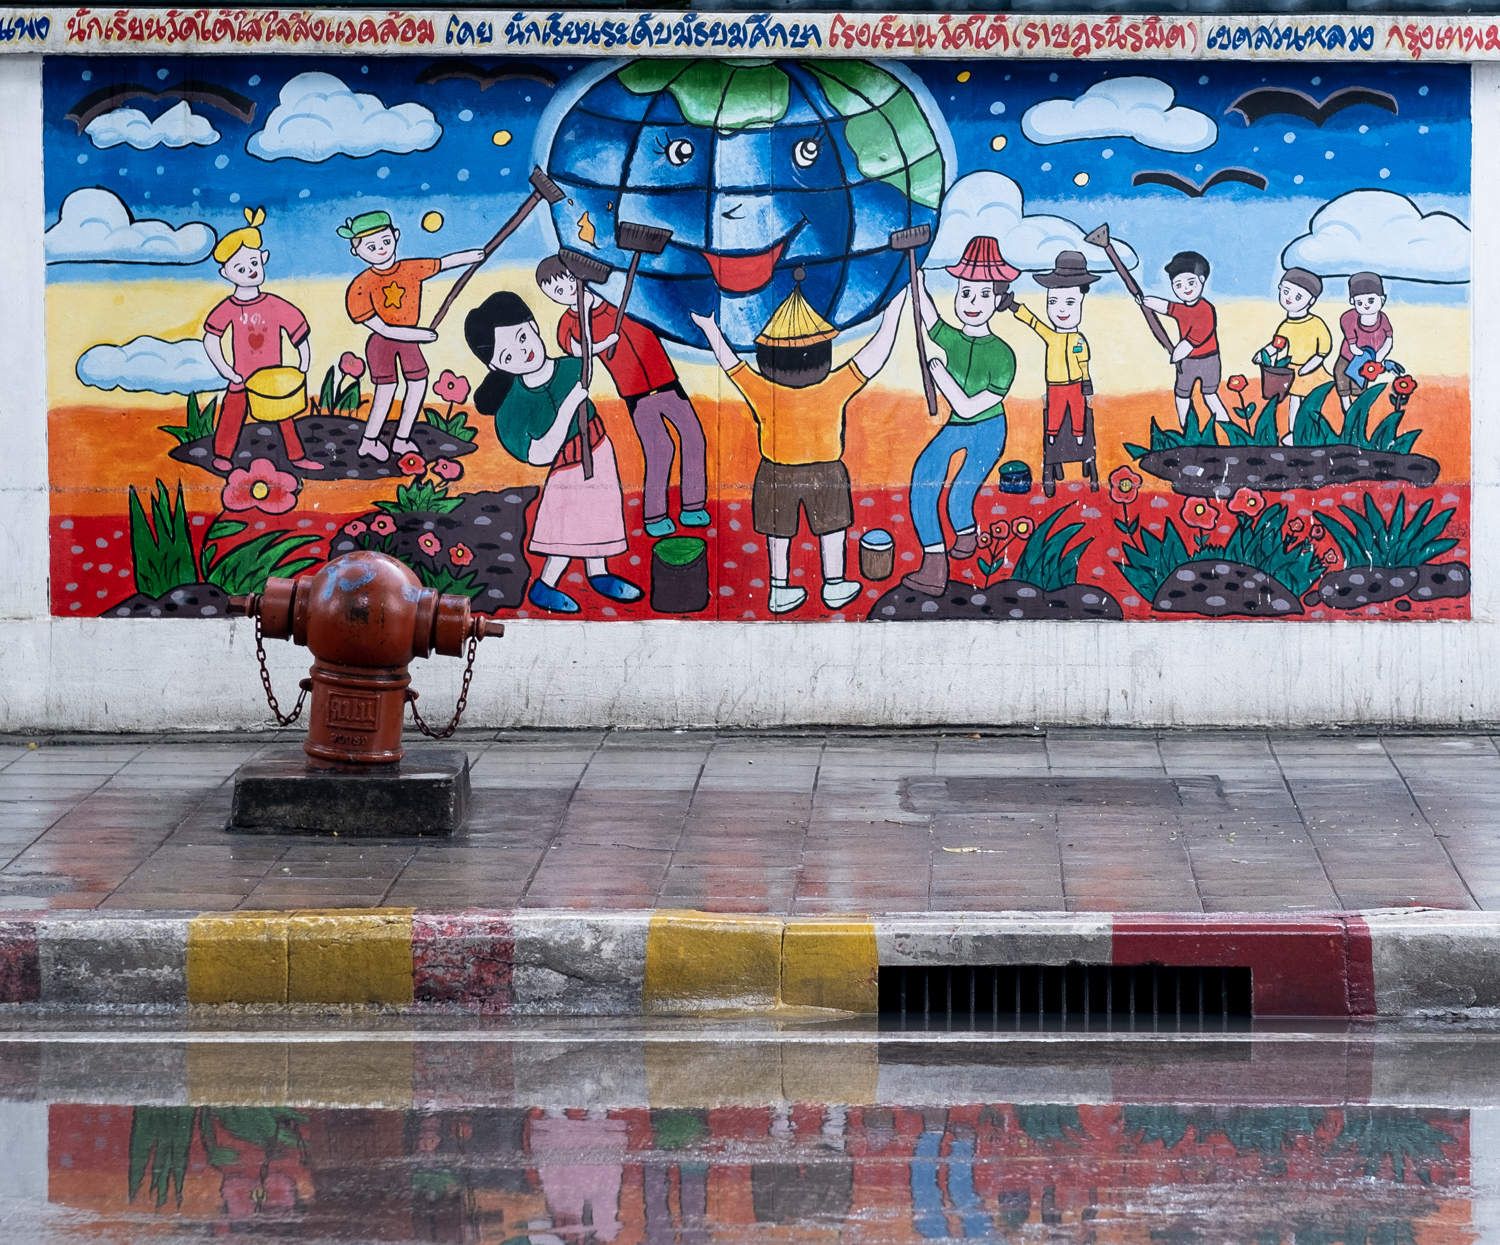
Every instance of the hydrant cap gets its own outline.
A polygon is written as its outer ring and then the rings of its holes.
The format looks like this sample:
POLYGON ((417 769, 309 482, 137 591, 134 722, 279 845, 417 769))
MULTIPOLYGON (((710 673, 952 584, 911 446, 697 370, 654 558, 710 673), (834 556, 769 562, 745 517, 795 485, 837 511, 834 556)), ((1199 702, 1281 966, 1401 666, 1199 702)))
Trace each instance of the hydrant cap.
POLYGON ((425 591, 413 571, 395 558, 373 551, 356 551, 331 560, 311 579, 307 618, 307 645, 320 660, 351 666, 382 667, 404 666, 412 657, 419 605, 425 591))

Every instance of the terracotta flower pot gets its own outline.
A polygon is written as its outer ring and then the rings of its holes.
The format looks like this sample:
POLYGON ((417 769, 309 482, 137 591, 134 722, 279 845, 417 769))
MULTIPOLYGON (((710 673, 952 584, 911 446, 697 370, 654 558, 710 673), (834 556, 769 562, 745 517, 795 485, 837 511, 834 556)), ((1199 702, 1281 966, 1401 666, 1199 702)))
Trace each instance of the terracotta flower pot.
POLYGON ((1289 393, 1295 373, 1291 367, 1273 367, 1262 364, 1260 368, 1262 397, 1267 402, 1284 397, 1289 393))

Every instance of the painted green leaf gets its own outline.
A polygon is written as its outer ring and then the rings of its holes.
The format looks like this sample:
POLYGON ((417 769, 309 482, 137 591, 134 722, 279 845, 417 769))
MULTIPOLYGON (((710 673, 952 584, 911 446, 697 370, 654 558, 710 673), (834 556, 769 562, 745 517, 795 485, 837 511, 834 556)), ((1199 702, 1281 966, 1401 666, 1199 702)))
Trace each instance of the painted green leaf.
POLYGON ((904 89, 894 76, 868 61, 831 61, 810 63, 805 66, 818 80, 829 103, 843 116, 852 116, 883 104, 904 89))
POLYGON ((704 59, 686 63, 638 61, 620 71, 617 79, 628 89, 642 95, 668 90, 689 125, 728 131, 771 125, 785 117, 790 102, 790 84, 785 71, 768 62, 718 61, 704 59))

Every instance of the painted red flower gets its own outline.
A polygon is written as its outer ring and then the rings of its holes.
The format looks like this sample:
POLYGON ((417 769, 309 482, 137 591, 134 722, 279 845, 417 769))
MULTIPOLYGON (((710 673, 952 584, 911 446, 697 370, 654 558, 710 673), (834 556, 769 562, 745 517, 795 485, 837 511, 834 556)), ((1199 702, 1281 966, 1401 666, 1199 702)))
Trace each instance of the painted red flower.
POLYGON ((1034 524, 1032 520, 1027 517, 1023 516, 1014 521, 1012 528, 1013 535, 1022 539, 1028 538, 1034 529, 1034 524))
POLYGON ((1273 348, 1279 351, 1287 348, 1288 344, 1287 339, 1283 336, 1278 335, 1272 338, 1272 344, 1273 348))
POLYGON ((1217 506, 1205 499, 1199 498, 1189 498, 1184 504, 1181 511, 1181 517, 1188 526, 1205 531, 1212 531, 1216 525, 1219 518, 1219 511, 1217 506))
POLYGON ((371 521, 370 528, 374 533, 384 536, 388 536, 396 533, 396 526, 390 516, 382 514, 371 521))
POLYGON ((1227 380, 1226 385, 1232 392, 1238 393, 1247 388, 1249 381, 1244 375, 1234 375, 1227 380))
POLYGON ((1392 387, 1396 393, 1403 395, 1409 395, 1417 389, 1418 383, 1415 378, 1409 375, 1401 375, 1393 382, 1392 387))
POLYGON ((1314 542, 1319 542, 1326 536, 1326 529, 1319 523, 1315 521, 1310 526, 1309 537, 1314 542))
POLYGON ((412 452, 401 455, 397 465, 403 474, 415 476, 425 473, 427 466, 426 460, 419 454, 412 452))
POLYGON ((990 545, 992 540, 990 533, 986 530, 980 530, 977 535, 977 543, 982 547, 986 547, 990 545))
POLYGON ((450 459, 440 458, 433 461, 432 468, 436 474, 444 480, 455 481, 462 477, 464 469, 460 463, 450 459))
POLYGON ((450 562, 457 566, 467 566, 472 562, 473 554, 466 546, 460 543, 451 547, 448 552, 450 562))
POLYGON ((360 357, 351 352, 345 351, 341 357, 339 363, 339 371, 348 377, 358 380, 365 372, 365 363, 360 357))
POLYGON ((1244 487, 1240 487, 1227 504, 1227 509, 1233 513, 1240 514, 1253 518, 1262 512, 1264 508, 1264 499, 1259 493, 1244 487))
POLYGON ((1128 466, 1122 465, 1113 470, 1108 477, 1109 493, 1111 500, 1117 504, 1127 505, 1138 499, 1139 488, 1143 481, 1141 476, 1128 466))
POLYGON ((282 513, 294 507, 297 501, 299 484, 296 476, 277 470, 272 460, 264 458, 253 459, 249 469, 235 469, 230 472, 221 498, 224 509, 238 511, 255 509, 272 514, 282 513))
POLYGON ((1326 566, 1332 567, 1338 564, 1339 558, 1338 554, 1335 550, 1329 549, 1323 555, 1322 560, 1326 566))
POLYGON ((1012 527, 1009 521, 1002 519, 992 523, 989 530, 992 537, 997 543, 1004 543, 1010 539, 1012 532, 1012 527))
POLYGON ((443 548, 440 540, 434 533, 428 532, 420 536, 417 543, 422 552, 430 556, 436 555, 443 548))
POLYGON ((1365 363, 1359 369, 1360 376, 1367 381, 1372 381, 1378 379, 1384 372, 1384 367, 1380 364, 1372 360, 1365 363))
POLYGON ((451 403, 463 403, 470 393, 470 385, 466 378, 457 375, 449 370, 444 370, 433 386, 433 392, 438 398, 451 403))
POLYGON ((347 535, 356 537, 363 534, 367 529, 366 524, 359 520, 354 520, 347 524, 344 530, 347 535))

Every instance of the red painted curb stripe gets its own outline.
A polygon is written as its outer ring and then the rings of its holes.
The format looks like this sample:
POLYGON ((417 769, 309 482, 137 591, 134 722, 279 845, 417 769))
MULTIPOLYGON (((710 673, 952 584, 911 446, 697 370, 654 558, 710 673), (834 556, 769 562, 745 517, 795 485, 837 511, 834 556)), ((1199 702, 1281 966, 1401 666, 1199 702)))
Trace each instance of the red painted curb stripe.
POLYGON ((514 943, 513 927, 508 913, 475 910, 452 913, 415 913, 412 920, 413 1003, 467 1007, 482 1014, 504 1014, 510 1010, 514 943))
POLYGON ((1280 917, 1274 914, 1192 917, 1149 914, 1117 914, 1113 919, 1113 963, 1117 965, 1171 964, 1186 967, 1250 967, 1253 977, 1255 1015, 1346 1017, 1373 1011, 1373 987, 1361 987, 1360 1010, 1355 1012, 1351 998, 1347 925, 1343 915, 1294 916, 1280 917))
POLYGON ((1346 917, 1347 943, 1349 1011, 1350 1016, 1375 1016, 1377 1012, 1373 966, 1373 947, 1371 931, 1364 918, 1351 914, 1346 917))
POLYGON ((39 1002, 41 997, 41 979, 36 920, 0 920, 0 1003, 26 1003, 39 1002))

